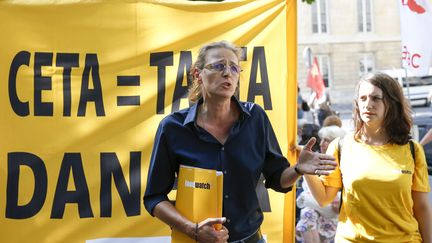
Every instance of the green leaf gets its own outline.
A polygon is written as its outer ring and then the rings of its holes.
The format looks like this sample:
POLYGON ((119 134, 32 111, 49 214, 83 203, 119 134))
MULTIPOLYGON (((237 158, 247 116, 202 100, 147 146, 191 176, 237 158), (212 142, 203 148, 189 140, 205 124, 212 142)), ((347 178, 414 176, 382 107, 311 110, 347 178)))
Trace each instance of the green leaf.
POLYGON ((307 4, 311 4, 316 1, 314 0, 302 0, 302 2, 306 2, 307 4))

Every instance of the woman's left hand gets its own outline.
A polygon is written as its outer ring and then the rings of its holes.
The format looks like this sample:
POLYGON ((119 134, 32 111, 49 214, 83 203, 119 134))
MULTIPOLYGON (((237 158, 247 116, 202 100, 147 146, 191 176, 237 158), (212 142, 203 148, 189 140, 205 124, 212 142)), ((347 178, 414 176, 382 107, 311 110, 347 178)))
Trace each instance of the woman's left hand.
POLYGON ((302 173, 306 174, 319 175, 328 175, 331 171, 335 169, 337 164, 333 156, 314 152, 312 150, 313 145, 316 143, 316 138, 312 137, 303 148, 299 155, 298 161, 296 166, 298 170, 302 173))

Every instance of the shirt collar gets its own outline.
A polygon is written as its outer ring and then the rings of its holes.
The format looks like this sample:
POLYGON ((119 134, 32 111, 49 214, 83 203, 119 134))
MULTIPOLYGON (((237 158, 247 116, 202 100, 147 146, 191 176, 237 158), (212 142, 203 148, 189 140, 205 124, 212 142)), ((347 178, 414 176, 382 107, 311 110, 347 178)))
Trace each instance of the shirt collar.
MULTIPOLYGON (((200 100, 191 106, 185 119, 183 125, 186 125, 190 123, 195 123, 197 118, 198 107, 203 103, 203 98, 200 99, 200 100)), ((249 111, 245 106, 240 103, 238 99, 234 96, 232 96, 231 101, 233 101, 237 106, 240 110, 241 112, 240 116, 240 120, 244 120, 246 117, 250 117, 251 115, 249 111)))

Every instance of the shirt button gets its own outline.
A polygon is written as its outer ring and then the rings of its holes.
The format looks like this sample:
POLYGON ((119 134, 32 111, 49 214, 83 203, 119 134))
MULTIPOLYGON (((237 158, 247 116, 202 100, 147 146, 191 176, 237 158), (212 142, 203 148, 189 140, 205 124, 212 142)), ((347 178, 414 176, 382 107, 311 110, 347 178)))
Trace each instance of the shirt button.
POLYGON ((225 195, 225 198, 228 199, 230 197, 227 195, 225 195))
POLYGON ((230 223, 230 219, 227 219, 227 223, 230 223))
POLYGON ((222 172, 225 174, 227 174, 227 171, 225 170, 222 172))
POLYGON ((221 147, 221 150, 224 151, 224 147, 221 147))

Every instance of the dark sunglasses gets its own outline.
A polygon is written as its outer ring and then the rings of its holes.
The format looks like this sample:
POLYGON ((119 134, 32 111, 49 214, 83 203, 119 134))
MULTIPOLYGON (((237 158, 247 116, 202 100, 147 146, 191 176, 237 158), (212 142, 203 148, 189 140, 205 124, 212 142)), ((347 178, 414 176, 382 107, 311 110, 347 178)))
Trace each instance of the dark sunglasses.
MULTIPOLYGON (((204 68, 208 69, 209 70, 215 71, 222 72, 226 69, 228 65, 224 64, 226 63, 219 62, 215 62, 217 63, 213 63, 205 65, 204 68)), ((231 73, 235 74, 239 74, 242 70, 240 66, 235 64, 230 64, 232 65, 229 65, 229 69, 231 73)))

